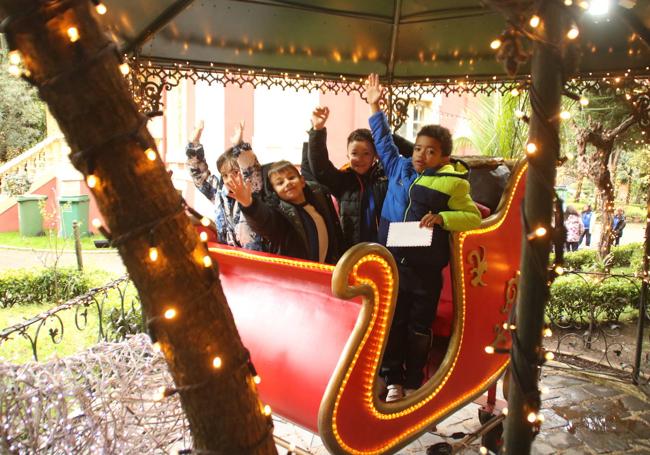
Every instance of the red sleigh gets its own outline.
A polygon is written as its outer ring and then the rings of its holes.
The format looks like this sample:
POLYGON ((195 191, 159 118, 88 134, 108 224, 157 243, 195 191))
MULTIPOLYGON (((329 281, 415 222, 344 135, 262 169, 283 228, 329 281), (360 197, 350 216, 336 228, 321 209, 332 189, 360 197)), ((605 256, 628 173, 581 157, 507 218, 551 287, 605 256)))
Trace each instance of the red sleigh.
POLYGON ((397 279, 395 263, 386 249, 375 244, 361 244, 352 248, 333 266, 271 255, 254 253, 210 243, 211 256, 218 262, 222 285, 244 343, 249 349, 262 381, 258 387, 263 401, 272 407, 273 412, 318 434, 332 453, 375 454, 398 450, 434 425, 485 392, 502 375, 508 364, 508 356, 488 353, 486 347, 509 349, 510 343, 506 322, 516 299, 521 236, 520 207, 523 196, 526 165, 522 162, 514 169, 498 208, 478 229, 452 235, 450 279, 446 279, 433 332, 447 342, 426 383, 414 394, 398 402, 386 403, 378 398, 377 374, 395 304, 397 279))

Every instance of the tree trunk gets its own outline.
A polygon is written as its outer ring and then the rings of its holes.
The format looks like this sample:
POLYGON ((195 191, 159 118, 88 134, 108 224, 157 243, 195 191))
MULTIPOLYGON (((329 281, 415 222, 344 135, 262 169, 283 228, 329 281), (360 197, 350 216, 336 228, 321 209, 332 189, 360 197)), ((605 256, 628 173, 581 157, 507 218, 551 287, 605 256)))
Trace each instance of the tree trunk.
POLYGON ((602 260, 610 253, 613 240, 612 226, 615 198, 610 171, 607 165, 611 152, 612 142, 608 142, 602 147, 597 149, 595 162, 602 164, 597 167, 598 171, 594 177, 597 190, 600 196, 601 206, 601 213, 600 217, 601 225, 601 231, 599 243, 599 256, 602 260))
POLYGON ((31 79, 56 119, 72 150, 71 157, 74 165, 85 175, 94 175, 98 180, 92 192, 139 294, 150 332, 160 343, 189 421, 196 452, 223 453, 275 453, 270 417, 264 416, 247 363, 247 357, 219 282, 217 265, 205 267, 202 260, 207 253, 181 206, 181 202, 159 157, 150 162, 144 151, 155 146, 128 91, 126 82, 118 68, 119 58, 93 16, 92 2, 20 0, 0 0, 0 15, 13 17, 5 29, 11 49, 19 50, 31 79), (80 38, 72 43, 67 33, 70 27, 76 27, 80 38), (150 260, 148 254, 153 245, 159 250, 158 260, 150 260), (171 307, 178 312, 174 319, 166 319, 163 315, 171 307), (219 369, 213 368, 213 360, 218 355, 224 365, 219 369))
POLYGON ((522 245, 521 272, 516 312, 516 330, 513 334, 519 343, 512 342, 511 367, 517 386, 510 389, 508 400, 509 413, 506 419, 504 453, 513 454, 529 454, 538 421, 530 424, 527 419, 529 413, 538 413, 541 405, 538 387, 539 366, 542 358, 542 333, 544 321, 544 309, 549 297, 549 277, 548 264, 551 242, 552 221, 556 164, 559 154, 559 126, 558 121, 563 83, 562 76, 562 41, 567 23, 563 24, 563 5, 548 1, 540 12, 544 26, 541 39, 533 43, 531 101, 533 112, 530 122, 529 141, 537 145, 537 152, 530 156, 526 184, 525 201, 523 210, 525 219, 522 245), (529 240, 529 236, 539 227, 547 228, 547 234, 529 240))

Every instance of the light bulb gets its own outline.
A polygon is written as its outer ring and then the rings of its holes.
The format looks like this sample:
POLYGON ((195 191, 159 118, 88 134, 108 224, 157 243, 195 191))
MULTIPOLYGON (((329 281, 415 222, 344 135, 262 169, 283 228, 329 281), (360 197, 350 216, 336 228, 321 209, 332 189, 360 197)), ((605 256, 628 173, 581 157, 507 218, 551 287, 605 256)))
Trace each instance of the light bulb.
POLYGON ((100 15, 104 15, 107 11, 107 7, 102 3, 100 3, 95 6, 96 12, 100 15))
POLYGON ((512 96, 519 96, 520 92, 518 88, 513 88, 510 92, 512 96))
POLYGON ((567 33, 567 38, 571 40, 572 40, 578 37, 579 35, 579 31, 577 27, 576 26, 572 26, 570 30, 567 33))
POLYGON ((562 266, 559 265, 555 267, 555 271, 558 275, 562 275, 564 272, 564 270, 562 266))
POLYGON ((270 416, 272 412, 272 410, 270 406, 269 405, 265 405, 263 409, 263 412, 265 416, 270 416))
POLYGON ((534 15, 530 18, 529 23, 532 28, 534 28, 538 27, 541 21, 540 17, 536 15, 534 15))
POLYGON ((127 64, 126 62, 119 65, 119 69, 122 74, 126 76, 127 75, 129 74, 130 70, 128 63, 127 64))
POLYGON ((253 377, 253 382, 256 384, 260 384, 261 382, 261 377, 258 375, 257 375, 253 377))
POLYGON ((585 97, 581 97, 579 101, 580 105, 583 106, 587 106, 589 103, 589 99, 585 97))
POLYGON ((89 188, 94 188, 96 187, 98 183, 98 179, 95 175, 91 174, 86 177, 86 182, 89 188))
POLYGON ((13 65, 19 65, 21 62, 21 56, 20 51, 16 50, 13 50, 8 53, 8 59, 10 64, 13 65))
POLYGON ((499 39, 495 39, 490 43, 490 47, 495 50, 500 48, 502 44, 502 41, 499 39))
POLYGON ((546 236, 547 231, 545 227, 538 227, 534 232, 537 237, 543 237, 545 234, 546 236))
POLYGON ((21 72, 20 68, 16 65, 9 65, 8 70, 8 71, 11 75, 15 77, 19 77, 21 73, 21 72))
POLYGON ((201 223, 204 227, 208 227, 210 225, 210 221, 207 217, 203 216, 200 221, 201 223))
POLYGON ((93 218, 91 222, 92 226, 97 229, 100 227, 101 227, 101 221, 97 218, 93 218))
POLYGON ((203 263, 204 267, 208 268, 212 266, 212 261, 210 257, 210 256, 207 255, 203 257, 203 263))
POLYGON ((145 153, 146 157, 151 161, 155 161, 157 156, 156 152, 152 149, 151 148, 147 148, 144 153, 145 153))
POLYGON ((484 351, 488 354, 493 354, 495 351, 494 347, 489 345, 487 346, 485 346, 484 351))
POLYGON ((483 455, 484 455, 488 454, 488 450, 485 446, 481 446, 479 450, 479 453, 483 455))
POLYGON ((537 149, 536 143, 530 142, 526 145, 526 151, 528 154, 532 154, 536 153, 537 149))
POLYGON ((72 26, 67 29, 67 34, 69 38, 70 42, 74 43, 74 42, 78 41, 80 37, 78 29, 76 27, 72 26))
POLYGON ((527 417, 527 421, 531 423, 533 423, 537 420, 537 416, 536 413, 532 412, 530 412, 527 417))
POLYGON ((519 119, 523 118, 525 114, 524 111, 517 109, 514 113, 515 117, 519 119))
POLYGON ((150 247, 148 253, 149 259, 153 262, 157 261, 159 254, 158 249, 155 247, 150 247))
POLYGON ((502 410, 502 414, 507 416, 508 414, 508 408, 506 407, 505 406, 502 410))
POLYGON ((201 231, 199 235, 201 241, 206 242, 207 242, 208 238, 208 234, 204 231, 201 231))
POLYGON ((571 118, 571 115, 569 111, 563 110, 559 115, 562 120, 567 120, 571 118))
POLYGON ((154 351, 155 352, 160 353, 162 350, 161 344, 159 342, 155 342, 154 344, 153 342, 152 348, 154 351))
POLYGON ((213 359, 212 364, 215 369, 217 369, 221 368, 222 364, 222 359, 218 356, 213 359))
POLYGON ((164 313, 164 318, 169 320, 174 319, 177 315, 177 311, 173 308, 168 308, 164 313))
POLYGON ((547 352, 546 352, 544 356, 547 361, 553 360, 554 358, 554 353, 549 351, 547 352))

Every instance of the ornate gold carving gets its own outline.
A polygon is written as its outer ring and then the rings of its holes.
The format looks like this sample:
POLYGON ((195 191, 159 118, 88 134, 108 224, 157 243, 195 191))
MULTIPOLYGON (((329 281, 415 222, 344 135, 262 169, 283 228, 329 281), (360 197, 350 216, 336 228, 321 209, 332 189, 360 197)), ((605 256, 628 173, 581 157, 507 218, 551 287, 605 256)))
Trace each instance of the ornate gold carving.
POLYGON ((468 262, 475 267, 469 270, 473 277, 471 280, 470 284, 475 287, 480 286, 488 286, 483 280, 483 275, 487 272, 488 268, 488 263, 485 259, 485 250, 483 246, 479 246, 479 248, 471 251, 468 256, 468 262))

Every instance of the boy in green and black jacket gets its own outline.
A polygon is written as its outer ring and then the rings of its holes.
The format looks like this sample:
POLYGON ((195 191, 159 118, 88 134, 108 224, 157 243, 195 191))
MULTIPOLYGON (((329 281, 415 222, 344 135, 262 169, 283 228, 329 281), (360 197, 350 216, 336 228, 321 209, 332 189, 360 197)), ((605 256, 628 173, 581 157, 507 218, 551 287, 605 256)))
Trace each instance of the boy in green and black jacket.
POLYGON ((379 224, 379 241, 385 246, 390 222, 419 221, 421 227, 433 229, 432 243, 426 247, 389 248, 397 263, 399 274, 399 287, 397 303, 381 369, 388 386, 386 401, 396 401, 420 387, 432 338, 431 327, 435 317, 442 284, 442 270, 449 262, 449 232, 473 229, 480 225, 480 213, 469 194, 468 167, 460 161, 451 159, 452 139, 449 130, 438 125, 429 125, 422 128, 417 136, 412 157, 407 158, 400 155, 392 137, 386 116, 381 112, 378 104, 383 92, 377 75, 371 74, 368 79, 365 95, 373 113, 369 121, 375 145, 389 182, 379 224))

